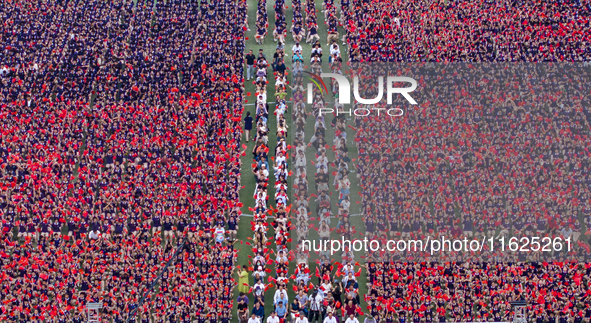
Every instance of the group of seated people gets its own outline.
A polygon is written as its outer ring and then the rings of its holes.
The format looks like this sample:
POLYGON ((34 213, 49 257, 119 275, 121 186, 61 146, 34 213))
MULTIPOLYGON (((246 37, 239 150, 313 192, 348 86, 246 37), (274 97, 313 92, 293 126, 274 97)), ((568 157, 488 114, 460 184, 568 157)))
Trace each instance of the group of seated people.
MULTIPOLYGON (((315 1, 293 1, 292 102, 287 97, 289 70, 285 67, 286 3, 276 0, 274 37, 279 43, 271 65, 261 51, 256 59, 253 170, 256 181, 253 212, 252 263, 242 266, 236 284, 234 240, 242 206, 239 200, 244 77, 243 58, 248 7, 245 1, 170 0, 164 1, 31 0, 2 2, 0 35, 0 264, 0 322, 85 322, 87 303, 101 303, 101 321, 125 322, 130 317, 141 322, 232 322, 233 288, 240 290, 238 318, 243 322, 265 319, 265 308, 273 307, 272 317, 302 323, 338 320, 353 323, 363 314, 368 322, 511 321, 511 301, 527 300, 527 316, 541 322, 581 323, 591 320, 589 229, 591 225, 589 75, 586 64, 525 65, 520 67, 481 67, 476 62, 588 62, 589 8, 587 1, 561 1, 541 4, 529 1, 340 1, 340 11, 332 0, 323 1, 331 73, 342 73, 338 27, 342 24, 350 62, 433 62, 470 61, 476 65, 427 68, 407 67, 403 72, 420 80, 416 107, 408 108, 399 97, 393 104, 405 108, 404 118, 355 117, 352 127, 343 113, 330 116, 330 123, 317 111, 329 105, 326 94, 338 93, 338 83, 332 81, 329 93, 313 87, 311 112, 306 111, 305 64, 299 41, 315 44, 310 54, 310 71, 320 75, 323 64, 315 1), (353 251, 344 249, 338 262, 330 255, 300 248, 304 240, 318 237, 322 242, 337 234, 353 241, 358 236, 350 221, 351 192, 349 142, 354 142, 359 156, 355 166, 366 237, 382 241, 399 237, 421 239, 436 235, 481 237, 542 236, 572 240, 572 250, 523 258, 486 250, 475 260, 455 255, 408 262, 401 253, 383 252, 369 253, 363 266, 355 261, 353 251), (269 142, 268 82, 275 86, 273 107, 277 125, 276 141, 269 142), (288 103, 292 105, 293 149, 288 146, 288 103), (315 164, 314 189, 308 185, 307 162, 315 164), (358 276, 367 275, 367 293, 360 296, 358 276), (287 195, 293 161, 293 209, 287 195), (312 135, 305 131, 310 114, 315 125, 312 135), (329 125, 334 131, 332 146, 326 140, 329 125), (333 212, 331 188, 336 191, 337 211, 333 212), (315 160, 306 159, 307 147, 314 148, 315 160), (271 304, 264 295, 271 287, 275 291, 271 304), (250 295, 254 305, 252 311, 244 310, 250 295), (297 261, 295 272, 289 273, 289 262, 297 261), (315 218, 309 202, 315 196, 315 218), (288 299, 289 283, 296 296, 288 299), (291 231, 297 234, 292 248, 291 231)), ((256 9, 256 42, 262 43, 268 31, 267 2, 260 0, 256 9)), ((383 75, 384 68, 359 65, 358 75, 383 75)), ((334 111, 347 109, 335 98, 334 111)))
POLYGON ((257 9, 255 19, 255 26, 256 30, 255 39, 258 44, 262 44, 265 38, 268 33, 267 29, 268 27, 268 16, 266 7, 268 2, 265 0, 257 0, 257 9))
POLYGON ((144 322, 231 321, 235 251, 229 239, 234 237, 241 206, 239 202, 241 119, 242 114, 244 30, 246 1, 202 1, 172 0, 152 2, 115 1, 43 0, 2 2, 0 100, 0 253, 0 320, 11 322, 86 322, 86 303, 102 303, 101 321, 125 322, 130 316, 144 322))
MULTIPOLYGON (((359 156, 356 167, 366 237, 385 243, 389 239, 415 239, 425 241, 427 237, 511 238, 534 237, 570 240, 571 249, 544 253, 510 253, 487 249, 476 255, 387 252, 369 253, 366 270, 368 279, 367 310, 385 322, 480 321, 511 321, 515 312, 510 303, 521 299, 527 302, 526 317, 537 322, 589 322, 591 315, 589 304, 590 268, 589 230, 591 223, 589 144, 591 114, 588 110, 588 47, 583 45, 588 35, 589 8, 585 2, 559 2, 541 5, 529 1, 473 2, 424 2, 352 1, 357 10, 346 17, 347 40, 352 74, 360 76, 361 82, 375 83, 375 78, 363 80, 366 75, 390 75, 394 68, 378 62, 399 62, 396 73, 418 79, 419 86, 411 95, 419 104, 410 106, 401 95, 389 107, 382 101, 377 108, 399 107, 405 111, 403 117, 355 117, 355 143, 359 156), (482 63, 522 61, 521 64, 488 65, 482 63), (443 63, 436 65, 421 65, 426 61, 443 63)), ((367 98, 376 93, 372 86, 363 88, 367 98)), ((366 107, 355 102, 353 109, 366 107)))
POLYGON ((293 8, 292 12, 293 16, 290 29, 292 36, 294 42, 297 43, 301 42, 306 36, 306 31, 304 27, 304 18, 302 14, 302 4, 301 0, 292 0, 292 8, 293 8))
MULTIPOLYGON (((590 77, 587 67, 581 64, 549 66, 534 65, 496 68, 455 65, 427 68, 410 66, 404 69, 406 74, 419 80, 424 74, 439 75, 437 84, 425 81, 413 95, 424 104, 420 107, 406 106, 406 114, 396 122, 375 116, 356 119, 356 143, 359 154, 357 173, 362 191, 362 203, 368 235, 382 239, 397 236, 419 238, 438 235, 475 237, 542 236, 570 238, 572 253, 565 251, 553 254, 558 260, 575 259, 583 262, 589 254, 587 227, 591 214, 589 183, 589 129, 591 114, 586 110, 588 85, 579 81, 590 77), (530 76, 538 79, 535 91, 526 93, 519 91, 528 87, 530 76), (565 92, 560 102, 554 99, 565 92), (375 140, 377 134, 386 140, 375 140), (451 71, 455 74, 450 77, 444 76, 451 71), (511 87, 507 87, 506 80, 511 80, 511 87)), ((383 66, 361 67, 359 73, 383 73, 383 66)))
POLYGON ((350 6, 355 9, 344 16, 343 27, 346 33, 346 40, 349 46, 350 61, 355 62, 469 62, 531 62, 554 61, 587 61, 591 51, 588 38, 591 32, 588 27, 590 14, 589 1, 558 1, 550 3, 541 3, 526 0, 480 1, 453 1, 435 2, 426 0, 414 1, 397 1, 379 0, 373 1, 353 0, 350 6))
POLYGON ((273 33, 274 41, 282 44, 285 43, 285 39, 287 34, 286 11, 288 7, 285 3, 285 0, 276 0, 274 5, 275 11, 275 27, 273 33))
POLYGON ((577 323, 588 322, 591 317, 591 294, 589 290, 591 267, 587 264, 555 262, 551 263, 449 262, 402 262, 392 259, 388 261, 379 260, 368 257, 366 268, 368 280, 368 291, 365 296, 367 312, 386 323, 403 322, 509 322, 514 320, 515 309, 510 303, 525 300, 527 304, 525 310, 526 320, 538 322, 570 322, 577 323))

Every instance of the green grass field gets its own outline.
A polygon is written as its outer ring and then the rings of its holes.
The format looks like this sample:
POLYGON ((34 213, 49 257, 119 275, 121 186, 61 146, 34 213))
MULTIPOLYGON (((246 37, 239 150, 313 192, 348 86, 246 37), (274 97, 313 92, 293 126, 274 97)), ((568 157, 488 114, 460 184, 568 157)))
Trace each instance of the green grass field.
MULTIPOLYGON (((255 206, 253 197, 255 182, 251 169, 252 157, 251 151, 254 144, 251 140, 247 145, 247 155, 242 157, 241 184, 244 188, 240 192, 240 199, 244 206, 242 210, 245 215, 241 219, 237 238, 244 243, 238 242, 235 247, 239 250, 237 265, 248 265, 252 253, 249 246, 245 244, 252 235, 250 223, 253 219, 249 215, 253 213, 247 208, 255 206)), ((269 18, 268 34, 262 46, 255 42, 255 24, 257 0, 249 0, 249 26, 252 30, 246 32, 247 41, 246 53, 251 49, 256 55, 261 48, 270 62, 278 44, 273 41, 272 33, 275 22, 274 2, 269 0, 267 4, 267 11, 269 18)), ((328 55, 328 47, 325 42, 327 33, 326 26, 324 22, 324 15, 321 11, 323 1, 316 0, 316 5, 319 29, 320 43, 324 53, 323 58, 323 72, 329 72, 328 55)), ((269 116, 268 125, 270 129, 269 138, 270 151, 274 151, 276 140, 276 119, 273 113, 274 107, 274 81, 269 77, 268 91, 269 105, 269 116)), ((307 151, 309 194, 317 193, 314 189, 314 181, 315 167, 309 162, 316 159, 314 150, 311 146, 307 151)), ((359 214, 359 207, 355 202, 360 198, 356 193, 358 185, 357 179, 353 171, 348 178, 351 182, 351 214, 359 214)), ((245 109, 255 115, 254 98, 255 87, 251 81, 246 81, 245 88, 246 93, 250 92, 252 96, 248 97, 245 109)), ((285 52, 288 56, 285 63, 287 67, 291 67, 291 48, 295 43, 289 31, 286 38, 285 52)), ((272 309, 272 300, 275 289, 270 288, 265 295, 265 309, 267 316, 272 309)), ((305 130, 307 142, 314 133, 314 118, 309 115, 305 130)), ((301 42, 305 64, 309 64, 312 45, 301 42)), ((291 0, 286 0, 288 8, 286 13, 287 29, 291 28, 293 10, 291 0)), ((356 149, 352 149, 354 134, 349 128, 348 143, 350 148, 349 155, 354 161, 357 156, 356 149)), ((350 223, 360 231, 364 228, 361 216, 353 216, 350 223)), ((359 292, 362 297, 366 293, 365 277, 359 277, 359 292)), ((326 140, 330 144, 334 138, 334 134, 328 125, 326 140)), ((344 63, 347 61, 347 47, 339 44, 344 63)), ((284 114, 289 125, 291 122, 291 116, 292 106, 288 103, 288 113, 284 114)), ((311 228, 309 239, 318 239, 318 233, 311 228)), ((334 206, 338 198, 337 194, 332 194, 330 203, 334 206)), ((329 149, 326 154, 329 160, 334 160, 334 153, 329 149)), ((288 288, 288 296, 290 301, 294 298, 294 293, 292 289, 288 288)), ((268 196, 274 196, 274 185, 270 185, 268 196)), ((310 262, 311 273, 315 272, 316 263, 310 262)), ((311 198, 310 205, 311 210, 316 209, 316 204, 311 198)), ((355 255, 356 261, 361 261, 362 252, 355 255)), ((290 266, 290 275, 294 273, 295 263, 290 266)), ((272 237, 274 233, 271 226, 267 236, 272 237)), ((335 98, 325 97, 326 102, 333 102, 335 98)), ((274 183, 275 180, 271 172, 270 177, 270 184, 274 183)), ((309 222, 318 228, 318 220, 309 222)), ((365 303, 361 296, 361 307, 365 308, 365 303)), ((269 265, 272 270, 271 276, 275 274, 273 266, 269 265)), ((310 217, 318 217, 313 211, 310 217)), ((274 202, 271 197, 270 204, 274 207, 274 202)), ((336 214, 336 207, 333 207, 333 214, 336 214)), ((350 163, 349 170, 355 169, 350 163)), ((269 67, 269 74, 272 75, 272 69, 269 67)), ((288 88, 288 100, 291 94, 288 88)), ((312 282, 318 282, 314 276, 312 282)), ((343 36, 343 29, 338 32, 343 36)), ((336 221, 333 221, 332 226, 336 226, 336 221)), ((340 261, 339 256, 333 260, 340 261)), ((239 294, 236 288, 235 297, 239 294)), ((254 283, 251 276, 250 284, 254 283)), ((290 130, 295 129, 290 124, 290 130)), ((296 232, 291 232, 293 238, 296 232)), ((309 258, 314 259, 314 253, 309 258)), ((344 69, 347 64, 342 64, 344 69)), ((294 138, 288 138, 289 142, 294 138)), ((329 183, 332 183, 332 175, 329 183)), ((292 187, 290 183, 289 187, 290 191, 292 187)), ((274 249, 273 245, 268 249, 274 249)), ((250 307, 252 309, 252 297, 250 307)), ((310 111, 309 105, 306 110, 310 111)), ((233 320, 237 321, 236 315, 233 320)), ((287 80, 291 80, 290 75, 287 80)))

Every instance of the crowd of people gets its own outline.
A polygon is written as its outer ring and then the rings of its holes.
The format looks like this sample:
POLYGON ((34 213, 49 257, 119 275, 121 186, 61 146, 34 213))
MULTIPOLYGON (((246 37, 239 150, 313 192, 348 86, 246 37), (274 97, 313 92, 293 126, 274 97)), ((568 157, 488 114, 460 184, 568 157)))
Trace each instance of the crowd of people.
POLYGON ((255 39, 258 44, 262 44, 265 38, 268 33, 267 31, 268 25, 267 2, 264 0, 260 0, 262 1, 257 1, 257 10, 255 18, 256 18, 255 26, 256 30, 255 39))
MULTIPOLYGON (((589 73, 588 66, 576 63, 540 64, 491 66, 467 64, 411 65, 402 68, 402 73, 420 81, 419 88, 411 95, 421 102, 417 107, 405 104, 405 97, 395 98, 393 104, 406 109, 403 117, 356 117, 356 144, 359 155, 357 169, 367 238, 384 242, 390 239, 411 238, 421 240, 441 238, 531 237, 571 239, 571 249, 523 254, 485 248, 482 253, 466 255, 450 253, 432 256, 429 251, 422 253, 376 252, 369 261, 368 275, 372 309, 381 316, 423 321, 452 319, 466 321, 488 320, 507 321, 513 317, 509 302, 524 299, 528 302, 527 316, 551 323, 554 319, 578 322, 591 312, 586 310, 590 280, 588 264, 591 255, 586 228, 590 217, 589 138, 591 114, 586 111, 589 73), (411 259, 439 263, 431 266, 403 264, 411 259), (420 286, 415 297, 412 288, 405 294, 396 284, 420 286), (438 277, 444 284, 438 283, 427 289, 421 286, 432 285, 431 277, 438 277), (454 304, 451 295, 463 295, 454 304), (465 272, 459 277, 454 277, 459 270, 465 272), (497 278, 510 284, 495 283, 497 278), (377 296, 387 301, 377 302, 377 296)), ((388 67, 378 64, 356 66, 355 73, 370 75, 388 73, 388 67)), ((366 86, 367 94, 375 90, 366 86)))
MULTIPOLYGON (((312 107, 306 108, 305 71, 320 75, 326 59, 331 73, 346 74, 338 42, 344 41, 350 62, 587 62, 590 54, 589 1, 528 2, 522 1, 396 1, 325 0, 322 4, 328 52, 323 54, 315 0, 292 0, 292 27, 287 26, 285 0, 275 0, 273 36, 278 46, 271 60, 262 51, 244 56, 248 20, 246 0, 171 0, 154 2, 54 0, 4 1, 1 7, 0 48, 0 256, 0 322, 85 322, 87 303, 102 303, 101 320, 121 322, 136 316, 140 322, 272 322, 288 320, 298 323, 339 322, 357 323, 362 314, 366 322, 511 321, 511 301, 527 300, 527 317, 538 322, 578 323, 591 321, 591 249, 589 245, 591 218, 589 75, 587 64, 540 64, 494 67, 479 65, 405 66, 402 72, 419 80, 418 107, 408 107, 400 96, 393 103, 406 111, 403 117, 355 117, 353 126, 344 114, 322 115, 320 109, 333 105, 335 112, 349 109, 339 102, 337 81, 325 89, 312 87, 312 107), (304 248, 306 240, 325 241, 336 235, 352 241, 359 237, 351 221, 351 160, 348 147, 354 142, 359 157, 355 165, 366 238, 382 241, 410 237, 424 240, 426 236, 535 236, 571 238, 573 249, 525 259, 485 250, 475 262, 453 255, 437 262, 420 253, 425 261, 407 261, 400 252, 369 253, 362 266, 347 247, 337 259, 325 251, 304 248), (241 143, 245 77, 255 85, 254 117, 245 117, 254 141, 252 170, 255 178, 251 227, 251 262, 237 266, 234 245, 240 218, 241 143), (232 313, 234 287, 239 291, 237 319, 232 313), (367 276, 367 294, 359 294, 361 272, 367 276), (295 42, 288 60, 287 29, 295 42), (313 187, 308 181, 308 163, 315 169, 313 187), (275 138, 270 141, 269 122, 276 122, 275 138), (302 40, 312 45, 311 53, 303 53, 302 40), (292 139, 289 135, 287 112, 291 114, 292 139)), ((255 42, 263 44, 268 30, 267 0, 256 1, 255 42)), ((381 75, 389 70, 379 65, 352 65, 358 75, 381 75)), ((374 88, 364 87, 364 97, 373 97, 374 88)))
POLYGON ((136 4, 132 1, 2 1, 0 104, 0 201, 2 270, 0 274, 0 320, 12 322, 86 322, 86 303, 102 303, 102 321, 124 322, 132 312, 143 322, 202 321, 230 322, 236 253, 231 242, 239 216, 240 151, 243 84, 244 25, 247 7, 245 1, 204 1, 172 0, 136 4))
MULTIPOLYGON (((527 254, 500 253, 487 250, 473 258, 450 254, 437 258, 429 257, 430 253, 407 255, 395 252, 378 252, 368 255, 366 269, 368 281, 367 311, 385 322, 480 321, 511 321, 515 312, 509 303, 519 300, 527 301, 526 317, 537 322, 588 322, 591 318, 589 300, 591 281, 589 236, 591 203, 589 187, 589 134, 591 115, 588 110, 588 61, 589 7, 586 2, 559 2, 541 5, 530 2, 422 2, 352 1, 356 10, 344 17, 352 71, 362 79, 368 75, 390 75, 392 68, 378 62, 419 63, 396 66, 396 73, 417 79, 420 85, 412 95, 420 104, 410 106, 403 97, 395 98, 393 105, 405 111, 403 117, 355 117, 355 142, 359 157, 357 167, 366 237, 383 242, 392 239, 411 238, 425 241, 426 237, 541 237, 571 239, 571 251, 527 254), (533 62, 531 63, 492 65, 484 62, 533 62), (446 64, 424 65, 419 62, 438 62, 446 64), (472 64, 448 64, 455 61, 472 64)), ((375 97, 376 88, 369 86, 363 89, 365 97, 375 97)), ((351 108, 364 108, 359 103, 351 108)))
POLYGON ((349 46, 350 60, 354 62, 441 62, 460 61, 483 62, 515 62, 568 61, 587 61, 591 51, 589 44, 589 19, 590 9, 588 1, 559 1, 548 3, 540 3, 533 1, 452 1, 436 2, 424 0, 416 1, 388 1, 384 0, 370 1, 354 0, 351 5, 354 10, 344 17, 344 27, 347 34, 346 39, 349 46))

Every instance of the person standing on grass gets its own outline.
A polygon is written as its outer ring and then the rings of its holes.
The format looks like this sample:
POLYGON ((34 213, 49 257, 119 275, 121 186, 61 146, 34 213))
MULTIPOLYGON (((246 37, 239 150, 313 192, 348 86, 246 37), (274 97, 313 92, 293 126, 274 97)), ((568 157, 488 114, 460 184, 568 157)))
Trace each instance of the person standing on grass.
POLYGON ((321 317, 320 315, 323 298, 321 294, 316 291, 312 294, 312 295, 310 299, 310 311, 308 316, 309 320, 310 323, 315 322, 321 323, 321 317))
MULTIPOLYGON (((309 313, 308 309, 309 299, 302 289, 299 290, 299 295, 297 296, 296 297, 299 303, 299 307, 301 312, 305 312, 304 313, 307 317, 309 313)), ((306 285, 307 283, 307 279, 305 283, 306 285)))
POLYGON ((244 120, 244 125, 246 140, 246 142, 249 142, 250 137, 250 133, 252 129, 253 122, 253 118, 251 116, 250 112, 248 111, 244 120))
POLYGON ((245 294, 248 293, 249 288, 248 273, 248 269, 249 268, 244 265, 243 264, 242 269, 242 270, 238 276, 239 277, 238 282, 238 291, 245 294))
POLYGON ((252 50, 250 50, 248 54, 245 57, 245 59, 247 67, 247 80, 249 80, 255 76, 254 64, 256 59, 256 56, 254 55, 252 50))

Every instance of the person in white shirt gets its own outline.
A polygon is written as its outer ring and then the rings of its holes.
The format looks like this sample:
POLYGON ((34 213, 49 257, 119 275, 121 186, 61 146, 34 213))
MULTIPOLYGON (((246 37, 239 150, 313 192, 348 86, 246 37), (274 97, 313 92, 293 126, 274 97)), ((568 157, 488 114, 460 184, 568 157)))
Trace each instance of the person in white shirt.
POLYGON ((225 230, 219 223, 214 232, 216 243, 221 243, 224 241, 225 237, 224 238, 225 230))
POLYGON ((265 164, 262 164, 261 167, 262 172, 263 176, 268 177, 269 175, 269 171, 267 169, 265 164))
POLYGON ((265 286, 259 280, 259 282, 255 284, 253 289, 255 297, 262 296, 264 292, 265 286))
POLYGON ((249 319, 248 318, 248 323, 261 323, 259 318, 253 313, 249 319))
POLYGON ((276 278, 278 284, 287 284, 288 280, 289 282, 289 277, 287 277, 286 278, 285 273, 281 273, 279 277, 277 277, 277 280, 276 278))
MULTIPOLYGON (((288 257, 282 252, 281 253, 280 252, 276 258, 276 262, 279 263, 286 263, 288 261, 288 257)), ((280 286, 279 290, 277 291, 284 291, 283 286, 280 286)), ((276 291, 275 296, 278 296, 278 294, 276 291)))
POLYGON ((316 46, 311 50, 311 54, 320 54, 321 56, 322 52, 322 49, 319 44, 316 46))
POLYGON ((286 158, 282 152, 280 152, 276 157, 276 161, 277 165, 286 164, 287 164, 287 162, 286 158))
POLYGON ((331 55, 340 54, 340 49, 337 43, 333 43, 331 47, 330 46, 330 51, 331 55))
POLYGON ((353 273, 352 272, 348 272, 347 276, 343 277, 342 281, 345 286, 346 286, 349 281, 356 282, 356 279, 353 273))
POLYGON ((330 47, 330 52, 329 63, 330 63, 336 58, 340 57, 341 53, 338 45, 335 41, 330 47))
POLYGON ((296 42, 294 46, 292 48, 292 54, 295 54, 297 50, 298 51, 301 53, 303 49, 302 50, 302 46, 298 43, 300 42, 296 42))
POLYGON ((287 185, 284 183, 278 182, 280 183, 276 183, 275 186, 276 191, 287 190, 287 185))
POLYGON ((321 223, 317 231, 318 231, 319 238, 322 240, 328 240, 330 237, 330 229, 328 225, 327 226, 326 221, 321 221, 321 223))
POLYGON ((275 194, 276 203, 279 205, 287 205, 287 202, 289 199, 285 193, 283 192, 279 192, 275 194))
POLYGON ((95 240, 99 238, 100 236, 100 231, 98 230, 94 231, 92 229, 89 233, 89 238, 95 240))
POLYGON ((351 314, 347 319, 345 322, 346 323, 359 323, 358 319, 353 315, 355 314, 351 314))
POLYGON ((295 323, 309 323, 309 322, 304 312, 302 311, 301 311, 295 320, 295 323))
POLYGON ((323 153, 317 157, 316 162, 316 168, 318 169, 322 167, 327 169, 328 167, 328 159, 325 152, 321 152, 323 153))
POLYGON ((298 208, 298 221, 303 221, 307 222, 308 220, 308 216, 306 208, 303 206, 302 206, 298 208))
POLYGON ((350 263, 343 267, 343 268, 342 272, 347 275, 349 273, 355 273, 353 265, 350 263))
POLYGON ((258 277, 265 277, 266 275, 265 269, 263 265, 257 263, 254 268, 252 276, 255 277, 257 277, 258 274, 258 277))
POLYGON ((257 97, 257 103, 259 103, 266 104, 267 98, 267 94, 264 92, 260 93, 259 94, 257 97))
POLYGON ((265 201, 266 201, 267 193, 264 191, 262 191, 258 193, 256 197, 256 200, 259 201, 264 202, 262 203, 266 204, 265 201))
POLYGON ((326 316, 323 322, 324 323, 337 323, 336 317, 334 317, 332 312, 330 312, 329 311, 328 316, 326 316))
POLYGON ((296 154, 296 158, 295 167, 305 167, 306 165, 306 158, 304 154, 300 151, 299 150, 296 154))
POLYGON ((272 314, 267 318, 267 323, 279 323, 280 321, 279 317, 277 316, 275 311, 274 311, 270 313, 272 314))
POLYGON ((350 207, 350 202, 348 198, 345 198, 341 203, 339 208, 343 210, 344 211, 349 211, 350 207))
MULTIPOLYGON (((257 232, 258 232, 260 228, 263 232, 267 230, 266 226, 261 222, 257 222, 257 224, 255 224, 254 232, 255 232, 254 236, 256 237, 256 231, 257 232)), ((257 203, 256 207, 264 207, 265 205, 264 200, 259 204, 257 203)))
POLYGON ((339 189, 344 189, 342 188, 349 189, 351 185, 350 181, 346 176, 339 181, 339 189))
POLYGON ((329 280, 323 280, 322 284, 319 286, 321 286, 320 290, 325 296, 332 291, 333 287, 329 280))
POLYGON ((321 322, 321 318, 320 313, 322 309, 322 304, 324 299, 322 294, 318 292, 317 291, 315 296, 314 293, 310 298, 310 305, 309 307, 310 311, 308 316, 311 323, 316 322, 321 322))
MULTIPOLYGON (((287 110, 287 105, 285 104, 286 103, 282 101, 278 103, 275 109, 275 113, 277 116, 277 121, 279 122, 281 116, 283 116, 287 110)), ((276 81, 276 86, 282 82, 286 81, 284 80, 286 79, 281 80, 281 78, 277 78, 276 81)))

